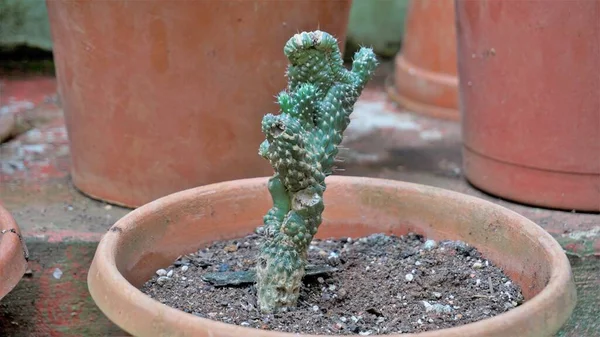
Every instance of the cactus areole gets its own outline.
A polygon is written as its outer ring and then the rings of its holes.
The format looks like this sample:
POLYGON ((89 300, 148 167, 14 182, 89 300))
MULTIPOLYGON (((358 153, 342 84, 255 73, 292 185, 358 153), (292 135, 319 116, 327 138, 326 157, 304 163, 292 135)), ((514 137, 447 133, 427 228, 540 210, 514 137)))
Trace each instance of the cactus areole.
POLYGON ((325 178, 333 173, 339 145, 343 137, 343 133, 349 124, 354 105, 377 66, 377 58, 371 48, 362 48, 355 54, 351 70, 345 69, 336 38, 325 32, 315 31, 296 34, 285 44, 284 52, 290 63, 287 71, 288 87, 276 97, 281 110, 278 115, 268 114, 262 118, 262 131, 267 139, 259 147, 259 154, 270 162, 276 172, 267 185, 273 201, 273 206, 264 217, 264 226, 258 229, 264 235, 256 266, 256 284, 259 308, 263 312, 268 313, 295 307, 298 299, 301 282, 305 272, 308 248, 321 223, 324 209, 323 195, 326 188, 325 178))

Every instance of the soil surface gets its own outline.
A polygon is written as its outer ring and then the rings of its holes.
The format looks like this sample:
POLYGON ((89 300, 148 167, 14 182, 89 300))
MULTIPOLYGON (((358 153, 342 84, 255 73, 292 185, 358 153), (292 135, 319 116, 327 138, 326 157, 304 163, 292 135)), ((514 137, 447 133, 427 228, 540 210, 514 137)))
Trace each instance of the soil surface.
POLYGON ((348 335, 352 334, 369 335, 428 331, 458 326, 491 317, 512 309, 523 302, 521 291, 501 270, 483 258, 476 249, 462 242, 452 241, 435 242, 413 234, 399 237, 376 234, 365 238, 333 240, 314 240, 309 251, 309 264, 333 266, 339 270, 326 275, 305 277, 298 305, 294 310, 270 315, 261 314, 256 307, 256 291, 252 285, 232 287, 217 287, 201 280, 202 276, 209 272, 250 270, 254 264, 254 257, 258 251, 259 237, 252 235, 236 240, 218 242, 194 254, 182 257, 169 267, 161 270, 142 287, 142 291, 160 302, 183 311, 222 322, 263 329, 296 333, 348 335))

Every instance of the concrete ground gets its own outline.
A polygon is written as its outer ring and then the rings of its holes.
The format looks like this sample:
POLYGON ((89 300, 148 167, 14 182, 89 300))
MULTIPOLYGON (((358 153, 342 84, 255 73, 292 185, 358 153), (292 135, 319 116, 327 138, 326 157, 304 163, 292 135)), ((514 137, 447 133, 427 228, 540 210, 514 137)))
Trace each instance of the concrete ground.
MULTIPOLYGON (((69 150, 62 112, 57 102, 55 78, 46 76, 23 78, 7 78, 0 80, 0 113, 16 115, 17 127, 14 136, 0 146, 0 200, 14 216, 23 231, 30 253, 30 270, 16 288, 0 302, 0 336, 122 336, 126 335, 103 316, 89 296, 86 283, 87 269, 92 260, 97 242, 109 227, 130 210, 89 199, 74 188, 69 177, 69 150)), ((389 62, 382 65, 375 79, 356 105, 353 122, 347 132, 344 170, 343 175, 378 177, 436 186, 486 199, 516 211, 542 226, 562 244, 571 260, 577 284, 579 301, 575 313, 559 335, 588 337, 600 336, 600 324, 598 306, 600 302, 600 215, 549 210, 512 203, 481 192, 467 183, 461 171, 460 124, 423 117, 398 108, 386 95, 383 83, 393 66, 389 62)))

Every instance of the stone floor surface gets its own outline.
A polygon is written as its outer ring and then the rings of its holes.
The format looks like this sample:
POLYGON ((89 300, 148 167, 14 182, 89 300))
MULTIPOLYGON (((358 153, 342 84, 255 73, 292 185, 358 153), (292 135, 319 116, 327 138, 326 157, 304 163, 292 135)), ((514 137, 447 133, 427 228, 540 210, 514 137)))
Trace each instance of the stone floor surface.
MULTIPOLYGON (((0 79, 0 115, 12 114, 17 124, 10 138, 0 146, 0 201, 14 216, 21 228, 30 252, 30 270, 16 288, 0 302, 0 336, 52 337, 57 336, 127 336, 99 311, 89 296, 86 283, 87 269, 93 257, 97 242, 111 225, 130 210, 89 199, 74 188, 69 177, 69 149, 65 125, 56 91, 56 81, 52 76, 0 79)), ((579 301, 575 313, 558 336, 600 337, 600 323, 598 307, 600 300, 600 215, 542 209, 509 202, 483 193, 467 183, 461 171, 461 140, 459 123, 428 118, 401 109, 387 97, 384 86, 385 78, 392 70, 390 62, 382 64, 376 77, 357 104, 344 144, 348 149, 341 154, 346 160, 343 175, 378 177, 435 186, 479 197, 509 208, 529 218, 547 230, 562 244, 571 260, 578 288, 579 301)))

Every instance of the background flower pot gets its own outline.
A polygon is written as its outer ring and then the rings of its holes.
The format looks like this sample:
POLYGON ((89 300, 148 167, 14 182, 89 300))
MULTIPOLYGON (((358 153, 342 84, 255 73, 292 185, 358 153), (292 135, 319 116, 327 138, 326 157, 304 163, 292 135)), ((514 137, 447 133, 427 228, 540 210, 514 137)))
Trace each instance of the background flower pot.
MULTIPOLYGON (((575 290, 569 263, 559 244, 544 230, 525 218, 499 206, 476 198, 432 187, 379 179, 332 176, 327 179, 328 188, 325 197, 326 208, 323 216, 324 222, 317 234, 319 238, 348 236, 355 237, 384 232, 399 235, 412 231, 436 239, 463 240, 475 246, 486 256, 502 268, 520 286, 527 301, 521 306, 493 318, 455 328, 413 335, 427 337, 552 336, 567 319, 575 306, 575 290)), ((194 252, 214 241, 239 237, 250 233, 262 223, 262 217, 272 204, 266 186, 268 178, 255 178, 209 185, 172 194, 136 209, 117 222, 101 240, 88 275, 90 293, 98 306, 117 325, 136 336, 293 336, 288 334, 242 327, 204 319, 166 306, 145 295, 138 289, 157 269, 168 266, 180 255, 194 252)))
POLYGON ((20 230, 10 213, 0 204, 0 231, 5 233, 0 235, 0 300, 15 287, 21 279, 27 269, 28 264, 26 260, 27 248, 20 238, 20 230), (9 231, 14 230, 14 232, 9 231))
POLYGON ((397 101, 408 110, 434 117, 452 120, 459 120, 458 101, 458 83, 456 59, 456 42, 454 4, 453 0, 413 0, 409 3, 406 17, 405 32, 402 47, 395 60, 395 66, 394 87, 387 88, 391 98, 397 101))
POLYGON ((544 207, 590 211, 600 211, 600 61, 600 2, 583 0, 547 2, 543 1, 471 1, 457 0, 458 65, 461 80, 460 89, 463 118, 464 165, 466 177, 476 186, 490 193, 512 200, 544 207))
POLYGON ((335 35, 343 45, 351 5, 350 0, 319 1, 301 0, 279 1, 157 1, 73 1, 53 0, 47 2, 52 33, 59 91, 65 114, 72 156, 72 175, 75 185, 88 195, 118 204, 135 207, 172 192, 213 182, 270 174, 272 170, 266 161, 256 154, 263 137, 260 130, 260 120, 265 113, 276 112, 275 95, 286 87, 285 71, 288 63, 282 50, 285 42, 298 31, 320 29, 335 35))

